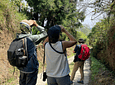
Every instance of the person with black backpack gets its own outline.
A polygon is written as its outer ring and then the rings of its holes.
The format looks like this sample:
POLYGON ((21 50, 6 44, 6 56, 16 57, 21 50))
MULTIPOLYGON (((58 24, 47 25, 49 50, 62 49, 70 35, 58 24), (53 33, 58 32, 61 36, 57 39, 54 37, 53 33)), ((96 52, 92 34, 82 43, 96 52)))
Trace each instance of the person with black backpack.
POLYGON ((38 25, 35 20, 22 20, 20 23, 20 29, 22 32, 17 34, 15 41, 14 39, 10 46, 8 52, 7 50, 8 54, 8 59, 10 63, 12 66, 16 66, 20 71, 19 84, 22 85, 36 85, 38 70, 39 64, 37 58, 37 52, 36 47, 41 41, 42 40, 47 37, 47 31, 46 33, 45 28, 38 25), (36 26, 40 32, 40 34, 36 35, 32 35, 31 32, 32 26, 36 26))
POLYGON ((86 59, 88 59, 90 54, 89 53, 89 49, 85 43, 84 45, 84 39, 80 38, 78 42, 79 42, 79 45, 76 45, 75 49, 74 49, 73 53, 76 53, 74 57, 74 65, 72 73, 70 78, 71 80, 72 81, 73 81, 77 70, 78 70, 79 67, 80 69, 81 78, 80 81, 76 81, 79 83, 84 84, 84 80, 83 82, 84 78, 84 71, 83 73, 84 63, 86 59))
POLYGON ((43 44, 45 48, 46 63, 46 67, 47 83, 49 85, 71 85, 71 83, 69 73, 70 71, 68 62, 66 52, 66 48, 67 48, 71 47, 77 43, 76 39, 62 26, 60 25, 57 25, 50 27, 48 31, 48 36, 45 40, 43 44), (60 36, 60 32, 64 32, 68 37, 71 40, 69 41, 60 41, 59 38, 60 36))

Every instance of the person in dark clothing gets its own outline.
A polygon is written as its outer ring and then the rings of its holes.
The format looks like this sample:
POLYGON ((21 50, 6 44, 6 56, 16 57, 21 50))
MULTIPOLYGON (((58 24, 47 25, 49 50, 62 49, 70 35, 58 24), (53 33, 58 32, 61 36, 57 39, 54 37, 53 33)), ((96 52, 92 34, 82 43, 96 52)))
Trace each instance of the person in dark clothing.
POLYGON ((84 78, 84 74, 83 70, 84 64, 84 60, 79 59, 78 56, 80 53, 81 49, 81 45, 84 44, 84 40, 83 39, 79 39, 78 43, 79 41, 79 45, 76 45, 75 49, 74 49, 73 53, 77 53, 76 54, 74 58, 74 67, 70 78, 72 82, 74 80, 75 74, 79 67, 80 69, 81 78, 79 82, 78 80, 78 83, 82 83, 83 85, 84 81, 83 83, 84 78))
POLYGON ((19 39, 26 38, 27 44, 27 52, 28 60, 29 60, 26 66, 24 67, 18 67, 18 68, 20 71, 19 84, 22 85, 36 85, 38 70, 39 64, 37 58, 36 46, 40 43, 40 41, 44 39, 47 35, 47 33, 43 27, 39 26, 36 22, 37 21, 31 20, 22 20, 20 23, 20 28, 22 32, 23 33, 18 34, 20 33, 18 33, 16 38, 19 39), (32 35, 30 29, 31 31, 31 26, 36 26, 41 33, 37 35, 32 35))

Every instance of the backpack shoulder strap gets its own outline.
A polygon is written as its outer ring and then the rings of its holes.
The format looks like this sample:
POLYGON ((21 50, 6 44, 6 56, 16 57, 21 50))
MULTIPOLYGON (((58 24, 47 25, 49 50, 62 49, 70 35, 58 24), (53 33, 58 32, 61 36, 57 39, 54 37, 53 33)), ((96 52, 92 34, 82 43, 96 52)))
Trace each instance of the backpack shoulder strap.
POLYGON ((44 46, 44 53, 43 62, 43 66, 45 63, 45 46, 47 42, 46 42, 44 46))
POLYGON ((46 42, 44 46, 44 51, 43 62, 43 72, 44 72, 45 60, 45 46, 47 42, 46 42))
POLYGON ((23 43, 24 53, 24 55, 28 55, 27 50, 27 39, 25 38, 22 39, 23 43))
POLYGON ((22 39, 23 43, 23 47, 24 57, 25 55, 25 41, 26 40, 22 39))
POLYGON ((28 56, 27 45, 27 38, 24 38, 22 39, 23 43, 23 48, 24 56, 27 56, 27 60, 28 60, 28 56))

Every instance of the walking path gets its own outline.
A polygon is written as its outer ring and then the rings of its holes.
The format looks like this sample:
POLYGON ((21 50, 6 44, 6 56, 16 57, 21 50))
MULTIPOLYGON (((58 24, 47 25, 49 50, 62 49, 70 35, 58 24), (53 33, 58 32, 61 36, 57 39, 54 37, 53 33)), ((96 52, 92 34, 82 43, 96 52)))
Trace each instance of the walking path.
MULTIPOLYGON (((86 60, 84 66, 84 84, 81 84, 77 83, 78 79, 79 81, 81 76, 79 70, 77 71, 72 85, 88 85, 90 72, 90 58, 86 60)), ((43 76, 41 72, 40 74, 39 72, 37 81, 36 85, 47 85, 47 79, 44 83, 42 80, 43 79, 42 76, 43 76)), ((72 57, 68 59, 68 62, 69 64, 73 62, 74 57, 72 57)))

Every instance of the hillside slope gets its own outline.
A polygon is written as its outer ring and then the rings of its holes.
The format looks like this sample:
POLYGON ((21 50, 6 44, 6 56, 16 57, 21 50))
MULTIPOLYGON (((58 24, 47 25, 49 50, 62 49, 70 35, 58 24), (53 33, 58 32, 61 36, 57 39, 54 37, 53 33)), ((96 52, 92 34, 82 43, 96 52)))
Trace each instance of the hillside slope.
POLYGON ((19 32, 19 23, 21 20, 26 18, 26 16, 17 12, 16 7, 12 5, 9 1, 10 0, 0 0, 0 85, 4 84, 3 83, 8 81, 12 79, 13 67, 9 65, 7 58, 7 51, 12 40, 15 38, 16 32, 19 32))

